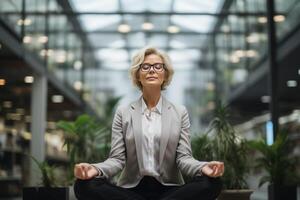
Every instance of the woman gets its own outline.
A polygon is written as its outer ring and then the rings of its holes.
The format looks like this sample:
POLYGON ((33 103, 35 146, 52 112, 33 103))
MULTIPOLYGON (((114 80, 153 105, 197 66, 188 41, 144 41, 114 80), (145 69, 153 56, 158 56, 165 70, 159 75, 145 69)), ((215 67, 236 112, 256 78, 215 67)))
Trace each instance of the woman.
POLYGON ((131 69, 131 76, 133 83, 142 91, 142 97, 128 106, 118 108, 113 121, 112 130, 112 134, 111 151, 108 159, 104 162, 95 164, 83 163, 77 164, 74 169, 74 173, 77 180, 74 187, 76 196, 79 200, 121 199, 152 200, 162 199, 167 200, 180 200, 199 199, 204 200, 215 199, 218 195, 221 189, 221 182, 219 178, 224 173, 224 164, 218 161, 206 162, 197 161, 192 156, 189 129, 190 125, 186 108, 182 106, 178 106, 171 103, 161 95, 161 91, 170 83, 174 72, 169 59, 167 55, 154 48, 147 48, 140 51, 133 59, 133 63, 131 69), (108 180, 122 170, 117 186, 108 182, 108 180), (184 184, 182 174, 193 177, 192 181, 184 184))

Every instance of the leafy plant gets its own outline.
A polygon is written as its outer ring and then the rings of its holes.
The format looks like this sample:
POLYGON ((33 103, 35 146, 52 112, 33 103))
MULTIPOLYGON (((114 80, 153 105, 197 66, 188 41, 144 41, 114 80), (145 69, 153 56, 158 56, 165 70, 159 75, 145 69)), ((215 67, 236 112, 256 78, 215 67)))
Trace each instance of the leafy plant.
MULTIPOLYGON (((98 123, 95 119, 88 115, 84 114, 79 116, 74 122, 59 121, 57 125, 60 128, 64 130, 65 136, 64 135, 65 140, 64 144, 67 148, 67 152, 69 156, 70 160, 70 167, 72 169, 75 163, 84 162, 94 162, 103 160, 107 156, 108 152, 108 144, 107 137, 110 133, 108 128, 98 123)), ((74 170, 70 169, 69 177, 70 181, 73 179, 73 171, 74 170)))
POLYGON ((202 135, 194 137, 191 142, 193 153, 194 158, 204 161, 209 161, 213 160, 213 151, 212 142, 208 135, 209 134, 202 134, 202 135))
MULTIPOLYGON (((65 134, 65 139, 64 146, 66 146, 67 150, 70 160, 70 167, 72 169, 75 163, 83 162, 87 162, 92 163, 101 161, 105 159, 108 155, 110 148, 110 134, 112 119, 113 110, 118 101, 119 101, 120 97, 109 99, 106 103, 104 117, 101 119, 97 120, 93 117, 85 114, 78 116, 75 121, 60 121, 57 123, 57 127, 63 129, 65 134)), ((73 178, 73 170, 71 169, 70 170, 69 178, 71 182, 73 178)))
POLYGON ((42 177, 42 182, 40 184, 45 187, 53 187, 57 186, 57 179, 55 177, 54 171, 55 167, 54 166, 50 166, 46 161, 41 162, 37 160, 37 159, 32 156, 30 156, 34 162, 38 167, 41 173, 42 177))
POLYGON ((259 187, 263 185, 263 184, 267 182, 280 184, 284 185, 288 185, 293 184, 300 180, 296 173, 296 166, 299 161, 296 157, 292 155, 292 153, 294 146, 291 141, 288 140, 288 136, 284 132, 277 135, 275 142, 271 145, 268 145, 265 140, 262 139, 257 141, 252 141, 248 144, 262 154, 256 160, 256 167, 264 169, 268 173, 261 178, 259 183, 259 187))
POLYGON ((210 128, 208 132, 213 132, 212 142, 214 155, 215 160, 223 161, 225 166, 225 171, 223 177, 223 181, 225 189, 242 189, 249 188, 245 180, 246 176, 249 172, 249 166, 247 157, 247 153, 248 149, 246 140, 239 137, 236 133, 234 129, 228 120, 229 116, 228 108, 221 104, 219 104, 216 109, 215 116, 210 125, 210 128))

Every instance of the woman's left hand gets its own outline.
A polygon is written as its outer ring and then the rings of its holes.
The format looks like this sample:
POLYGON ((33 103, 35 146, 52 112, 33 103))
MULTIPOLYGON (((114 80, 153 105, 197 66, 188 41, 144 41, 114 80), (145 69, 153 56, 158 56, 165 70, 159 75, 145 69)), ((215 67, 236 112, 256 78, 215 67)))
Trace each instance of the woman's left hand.
POLYGON ((209 162, 203 167, 201 171, 202 171, 202 173, 210 177, 219 177, 223 175, 224 171, 224 163, 222 162, 216 161, 212 161, 210 162, 209 162))

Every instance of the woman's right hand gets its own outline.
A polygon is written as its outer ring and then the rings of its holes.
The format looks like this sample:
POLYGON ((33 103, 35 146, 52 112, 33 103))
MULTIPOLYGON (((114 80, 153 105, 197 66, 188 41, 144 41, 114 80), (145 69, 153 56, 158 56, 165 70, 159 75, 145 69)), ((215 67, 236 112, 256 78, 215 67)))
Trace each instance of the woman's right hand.
POLYGON ((76 164, 74 168, 74 176, 79 179, 85 180, 90 179, 98 175, 99 173, 97 169, 92 165, 88 163, 78 163, 80 164, 76 164))

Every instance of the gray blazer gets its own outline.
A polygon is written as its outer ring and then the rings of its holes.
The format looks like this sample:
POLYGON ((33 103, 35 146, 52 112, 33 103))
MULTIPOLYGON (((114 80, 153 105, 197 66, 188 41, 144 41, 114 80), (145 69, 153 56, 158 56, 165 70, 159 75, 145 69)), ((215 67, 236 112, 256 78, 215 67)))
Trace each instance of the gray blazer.
MULTIPOLYGON (((117 184, 122 187, 131 187, 137 185, 142 178, 140 172, 144 170, 144 167, 141 161, 142 159, 142 126, 141 119, 142 97, 140 99, 125 107, 118 107, 115 114, 112 126, 112 137, 110 154, 108 159, 103 162, 94 164, 93 165, 102 171, 106 178, 110 178, 112 177, 122 170, 122 171, 117 184)), ((198 174, 206 162, 201 162, 193 158, 192 155, 189 130, 190 124, 187 111, 184 106, 176 106, 163 97, 162 102, 162 130, 159 154, 159 159, 160 177, 158 178, 161 183, 167 185, 180 185, 184 183, 181 173, 192 177, 198 174)))

